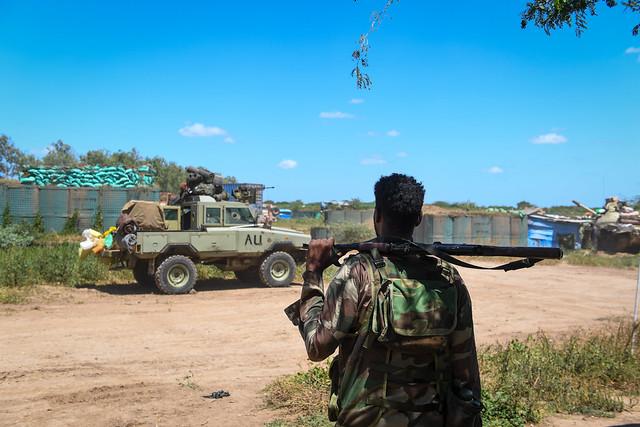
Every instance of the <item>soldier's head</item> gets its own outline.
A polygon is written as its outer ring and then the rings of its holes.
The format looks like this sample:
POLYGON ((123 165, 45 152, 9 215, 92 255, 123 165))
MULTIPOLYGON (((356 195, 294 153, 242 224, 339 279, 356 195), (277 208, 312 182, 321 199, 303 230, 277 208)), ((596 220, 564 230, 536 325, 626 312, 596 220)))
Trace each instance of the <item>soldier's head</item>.
POLYGON ((376 183, 374 188, 376 204, 374 215, 374 225, 378 236, 397 237, 407 238, 411 236, 415 227, 420 224, 422 217, 422 208, 425 191, 423 185, 412 177, 402 174, 394 173, 387 176, 382 176, 376 183))

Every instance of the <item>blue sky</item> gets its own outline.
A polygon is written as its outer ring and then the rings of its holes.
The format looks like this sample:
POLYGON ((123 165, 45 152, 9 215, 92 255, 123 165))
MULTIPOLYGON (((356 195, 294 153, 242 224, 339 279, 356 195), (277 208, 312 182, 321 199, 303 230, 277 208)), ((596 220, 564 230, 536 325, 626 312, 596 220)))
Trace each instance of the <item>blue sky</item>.
POLYGON ((277 186, 266 197, 278 200, 373 199, 372 186, 380 175, 397 171, 415 175, 427 187, 427 200, 472 201, 483 204, 512 204, 525 199, 541 205, 568 204, 574 198, 596 206, 609 194, 630 197, 640 194, 640 38, 631 36, 631 29, 637 18, 619 9, 601 11, 580 39, 568 28, 549 37, 536 28, 521 30, 519 14, 525 1, 473 2, 433 2, 402 0, 392 9, 390 18, 371 36, 370 73, 374 83, 371 91, 358 91, 351 76, 351 52, 360 33, 367 29, 370 13, 384 1, 263 2, 59 1, 0 0, 0 133, 8 134, 21 149, 41 155, 50 143, 61 138, 80 153, 90 149, 127 150, 134 147, 146 155, 161 155, 184 165, 198 164, 245 181, 277 186))

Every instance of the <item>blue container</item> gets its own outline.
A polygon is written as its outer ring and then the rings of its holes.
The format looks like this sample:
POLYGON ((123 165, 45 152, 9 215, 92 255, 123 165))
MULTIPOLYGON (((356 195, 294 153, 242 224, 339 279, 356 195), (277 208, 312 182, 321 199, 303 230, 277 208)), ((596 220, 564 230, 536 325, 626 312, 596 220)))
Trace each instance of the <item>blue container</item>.
POLYGON ((281 219, 291 219, 292 217, 292 211, 289 209, 280 209, 280 212, 278 217, 281 219))
POLYGON ((580 227, 583 225, 579 222, 571 222, 559 220, 553 220, 536 216, 530 216, 528 219, 528 245, 536 247, 560 247, 561 240, 567 241, 572 239, 574 244, 572 249, 581 249, 580 227))

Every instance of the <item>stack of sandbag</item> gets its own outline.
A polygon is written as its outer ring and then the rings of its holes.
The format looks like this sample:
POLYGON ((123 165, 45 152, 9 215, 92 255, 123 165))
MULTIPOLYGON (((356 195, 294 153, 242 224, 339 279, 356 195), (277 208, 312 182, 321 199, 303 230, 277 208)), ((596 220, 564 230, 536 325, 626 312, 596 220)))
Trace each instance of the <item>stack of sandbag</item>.
POLYGON ((156 171, 147 165, 136 168, 127 168, 119 166, 88 166, 75 168, 41 167, 36 167, 28 168, 20 174, 20 182, 23 184, 31 184, 41 186, 45 186, 54 185, 61 188, 78 187, 91 187, 95 188, 103 186, 108 186, 118 188, 131 188, 148 186, 152 186, 155 181, 156 171))

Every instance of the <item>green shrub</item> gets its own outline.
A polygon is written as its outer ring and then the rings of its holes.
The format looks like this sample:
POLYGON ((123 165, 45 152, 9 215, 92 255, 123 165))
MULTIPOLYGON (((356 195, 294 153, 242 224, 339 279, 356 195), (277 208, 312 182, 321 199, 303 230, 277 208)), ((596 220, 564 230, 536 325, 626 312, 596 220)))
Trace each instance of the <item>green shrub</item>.
POLYGON ((602 253, 601 252, 595 253, 591 251, 583 250, 578 250, 574 251, 569 251, 564 254, 564 261, 571 265, 605 267, 626 269, 633 268, 637 268, 640 261, 640 255, 620 254, 615 254, 611 255, 602 253))
POLYGON ((34 248, 8 247, 0 252, 0 270, 2 273, 0 276, 0 286, 5 287, 14 288, 21 287, 33 284, 33 278, 32 274, 37 274, 37 259, 25 256, 25 250, 34 248))
POLYGON ((43 234, 45 231, 43 218, 40 212, 41 211, 38 211, 35 217, 32 225, 31 228, 34 234, 43 234))
POLYGON ((83 260, 78 257, 78 246, 72 243, 48 247, 42 246, 20 247, 13 247, 0 252, 0 269, 4 274, 0 275, 0 287, 15 287, 48 284, 55 285, 73 286, 85 283, 95 283, 109 278, 112 274, 104 264, 96 257, 90 256, 83 260))
POLYGON ((71 217, 67 218, 63 227, 63 229, 62 233, 65 234, 76 234, 78 231, 79 213, 77 209, 75 209, 71 217))
POLYGON ((31 245, 34 240, 34 236, 30 232, 26 226, 22 225, 11 224, 6 226, 0 227, 0 249, 3 249, 11 247, 25 247, 31 245))
POLYGON ((92 226, 93 229, 101 232, 103 231, 103 227, 104 219, 102 210, 101 206, 98 206, 97 210, 96 210, 92 226))
POLYGON ((3 208, 2 221, 2 227, 6 227, 12 224, 10 213, 10 208, 8 203, 6 203, 4 209, 3 208))

